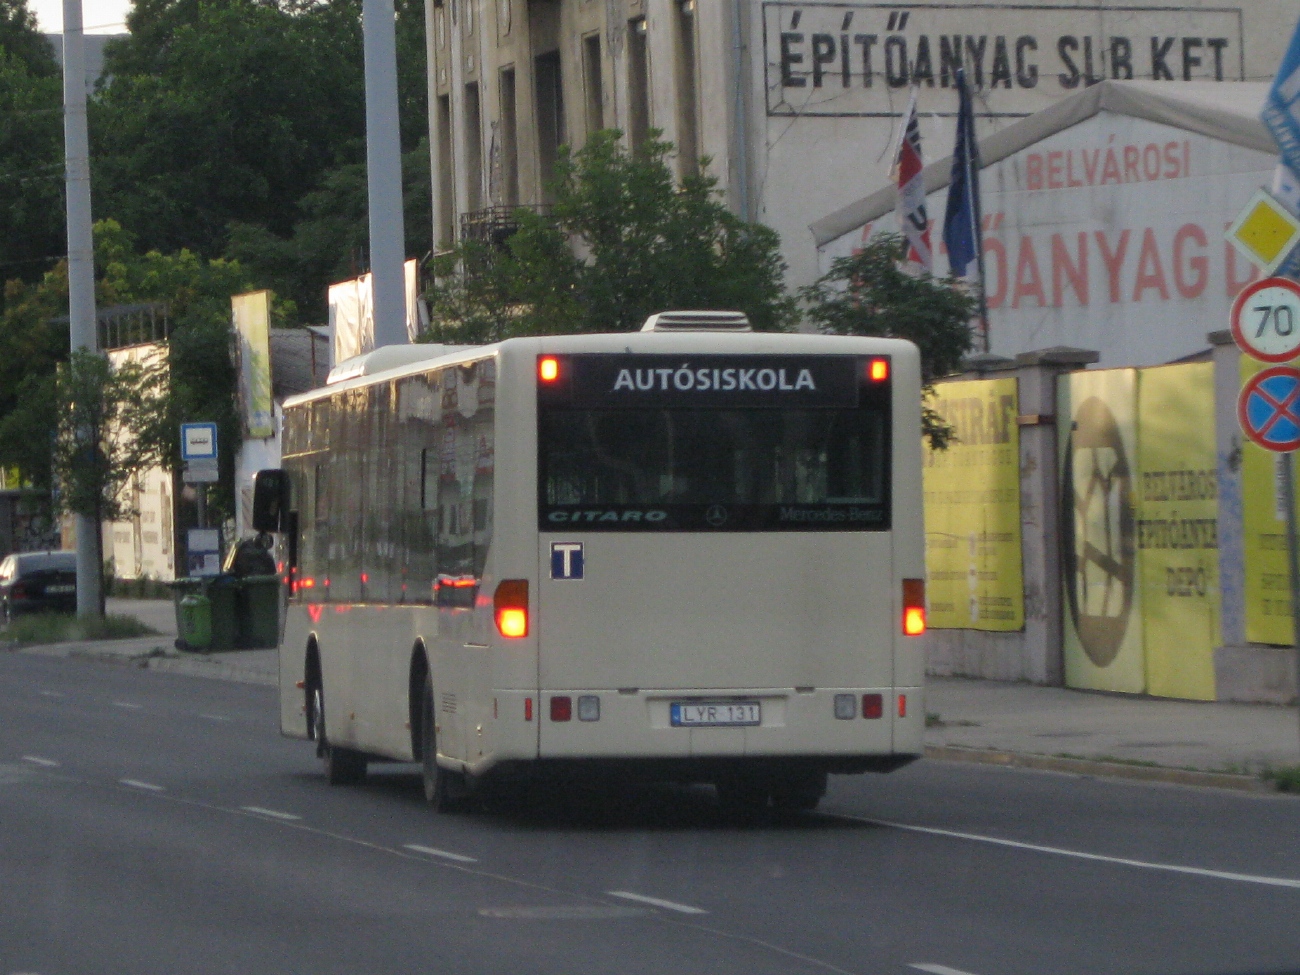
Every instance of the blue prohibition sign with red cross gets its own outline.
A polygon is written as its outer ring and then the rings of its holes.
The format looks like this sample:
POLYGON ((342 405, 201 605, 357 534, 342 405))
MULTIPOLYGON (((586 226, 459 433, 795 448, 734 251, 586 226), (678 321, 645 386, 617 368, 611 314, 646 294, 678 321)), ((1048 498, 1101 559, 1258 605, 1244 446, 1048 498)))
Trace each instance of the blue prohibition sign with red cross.
POLYGON ((1289 452, 1300 449, 1300 369, 1290 366, 1275 366, 1263 370, 1247 381, 1240 394, 1238 404, 1238 419, 1243 432, 1257 445, 1274 452, 1289 452))

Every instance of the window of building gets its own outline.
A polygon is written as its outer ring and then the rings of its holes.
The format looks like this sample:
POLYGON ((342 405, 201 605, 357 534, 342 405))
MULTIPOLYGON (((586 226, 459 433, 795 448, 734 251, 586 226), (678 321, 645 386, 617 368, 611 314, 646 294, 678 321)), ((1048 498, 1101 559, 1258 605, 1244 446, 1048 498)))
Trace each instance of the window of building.
POLYGON ((679 152, 679 171, 682 176, 693 175, 698 171, 699 150, 696 69, 695 0, 681 0, 678 9, 677 53, 677 145, 679 152))
POLYGON ((516 85, 515 70, 512 66, 500 70, 500 95, 501 173, 504 201, 507 205, 516 206, 519 202, 519 180, 516 85))
POLYGON ((584 84, 586 104, 585 119, 588 134, 604 128, 602 66, 600 37, 597 32, 583 38, 583 60, 584 84))
POLYGON ((437 164, 438 207, 436 231, 437 244, 439 248, 449 248, 455 244, 454 164, 452 150, 452 130, 450 96, 438 96, 436 112, 437 164))
POLYGON ((560 56, 557 50, 538 56, 535 61, 536 111, 538 138, 538 158, 543 200, 549 203, 550 193, 547 187, 554 174, 554 168, 559 146, 566 142, 560 56))
POLYGON ((476 82, 465 85, 465 152, 467 183, 467 208, 471 211, 482 209, 483 161, 483 148, 479 86, 476 82))
POLYGON ((628 27, 628 81, 629 115, 628 136, 632 147, 637 148, 647 140, 651 123, 649 93, 649 73, 646 19, 642 17, 630 21, 628 27))

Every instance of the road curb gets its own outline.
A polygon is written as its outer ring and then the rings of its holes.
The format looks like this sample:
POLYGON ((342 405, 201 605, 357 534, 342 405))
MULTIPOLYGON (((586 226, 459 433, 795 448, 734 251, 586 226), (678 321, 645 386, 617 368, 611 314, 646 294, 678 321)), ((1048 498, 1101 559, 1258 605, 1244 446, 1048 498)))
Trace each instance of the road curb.
POLYGON ((1254 776, 1154 766, 1135 765, 1097 760, 1078 759, 990 749, 965 748, 958 746, 925 746, 925 757, 938 760, 964 762, 1128 779, 1140 781, 1226 789, 1249 792, 1277 794, 1276 788, 1254 776))
POLYGON ((266 686, 276 686, 278 682, 278 675, 240 666, 236 664, 204 657, 185 657, 166 656, 147 659, 148 669, 169 673, 266 686))

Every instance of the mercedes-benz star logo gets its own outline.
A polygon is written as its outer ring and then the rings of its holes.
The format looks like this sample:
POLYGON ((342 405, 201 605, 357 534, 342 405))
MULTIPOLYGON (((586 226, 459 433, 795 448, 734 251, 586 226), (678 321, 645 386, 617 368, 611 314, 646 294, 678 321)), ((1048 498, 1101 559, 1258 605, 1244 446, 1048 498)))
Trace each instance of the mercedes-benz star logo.
POLYGON ((720 527, 726 523, 729 516, 726 507, 720 504, 713 504, 707 510, 705 514, 705 519, 708 525, 715 528, 720 527))

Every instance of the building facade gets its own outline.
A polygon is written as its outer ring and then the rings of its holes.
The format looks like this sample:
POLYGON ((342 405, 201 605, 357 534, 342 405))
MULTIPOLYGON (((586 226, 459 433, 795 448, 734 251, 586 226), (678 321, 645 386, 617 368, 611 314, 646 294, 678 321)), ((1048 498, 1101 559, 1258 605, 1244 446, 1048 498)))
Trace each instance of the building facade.
POLYGON ((511 207, 543 204, 559 145, 580 146, 598 128, 619 128, 633 146, 654 129, 679 148, 674 163, 684 175, 706 156, 729 205, 742 217, 767 223, 780 233, 790 286, 806 284, 817 274, 817 252, 808 225, 887 184, 899 117, 916 90, 926 156, 933 160, 950 153, 955 126, 955 69, 962 67, 977 87, 978 134, 985 137, 1101 80, 1256 81, 1270 80, 1296 22, 1296 6, 1287 0, 1163 3, 948 3, 792 2, 785 0, 426 0, 435 250, 447 247, 463 233, 488 235, 508 228, 511 207))

